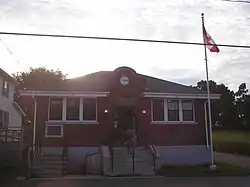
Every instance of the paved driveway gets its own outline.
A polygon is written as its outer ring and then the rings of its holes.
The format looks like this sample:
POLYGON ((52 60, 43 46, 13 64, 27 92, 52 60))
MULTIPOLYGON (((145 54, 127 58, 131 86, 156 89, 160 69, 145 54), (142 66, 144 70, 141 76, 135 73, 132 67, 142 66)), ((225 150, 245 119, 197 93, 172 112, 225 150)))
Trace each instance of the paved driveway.
POLYGON ((250 176, 248 177, 222 177, 200 178, 169 178, 141 179, 143 178, 137 179, 128 179, 130 178, 124 179, 100 179, 70 180, 27 180, 9 183, 9 184, 0 185, 2 187, 60 187, 250 187, 250 176))

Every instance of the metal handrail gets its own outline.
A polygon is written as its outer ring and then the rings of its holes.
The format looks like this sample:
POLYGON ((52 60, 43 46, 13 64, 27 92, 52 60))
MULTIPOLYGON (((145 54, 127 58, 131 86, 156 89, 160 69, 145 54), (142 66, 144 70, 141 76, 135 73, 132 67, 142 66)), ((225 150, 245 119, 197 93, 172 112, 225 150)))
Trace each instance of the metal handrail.
POLYGON ((155 147, 155 145, 150 145, 150 150, 153 160, 154 172, 156 169, 156 161, 157 155, 157 151, 155 147))
POLYGON ((111 154, 111 168, 113 174, 114 166, 114 154, 113 150, 111 146, 109 146, 109 150, 111 154))
POLYGON ((132 164, 133 174, 135 170, 135 160, 134 159, 135 155, 135 151, 134 146, 130 139, 129 138, 127 142, 128 150, 128 154, 130 154, 132 158, 132 164))
POLYGON ((68 157, 67 153, 68 155, 67 144, 67 138, 65 135, 63 141, 62 157, 62 171, 63 169, 62 173, 65 174, 65 168, 67 167, 66 163, 67 155, 68 157))
POLYGON ((29 175, 28 173, 29 177, 32 173, 32 169, 35 156, 40 153, 41 149, 40 151, 40 145, 33 144, 29 150, 28 153, 28 169, 29 175))

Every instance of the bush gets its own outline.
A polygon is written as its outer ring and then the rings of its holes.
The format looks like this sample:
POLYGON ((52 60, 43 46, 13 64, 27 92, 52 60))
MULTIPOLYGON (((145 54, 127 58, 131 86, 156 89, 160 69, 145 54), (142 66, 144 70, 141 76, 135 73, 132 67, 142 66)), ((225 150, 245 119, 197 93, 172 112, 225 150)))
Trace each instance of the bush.
POLYGON ((160 168, 156 170, 156 174, 159 175, 167 177, 199 177, 218 176, 245 176, 250 174, 250 169, 246 168, 242 168, 237 166, 235 166, 228 164, 215 164, 217 165, 217 169, 213 171, 209 169, 209 165, 180 165, 176 166, 170 165, 164 165, 160 168))
POLYGON ((220 152, 224 152, 228 153, 237 154, 241 155, 250 156, 250 143, 246 142, 215 142, 214 145, 214 150, 220 152))

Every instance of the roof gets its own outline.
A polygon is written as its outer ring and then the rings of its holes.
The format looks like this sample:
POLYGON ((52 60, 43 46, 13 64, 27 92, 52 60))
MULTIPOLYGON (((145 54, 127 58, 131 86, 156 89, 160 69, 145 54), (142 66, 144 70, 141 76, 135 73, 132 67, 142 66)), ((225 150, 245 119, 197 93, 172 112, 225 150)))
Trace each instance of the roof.
POLYGON ((0 67, 0 78, 1 76, 4 80, 5 79, 11 83, 15 85, 19 84, 18 83, 14 78, 7 73, 2 69, 0 67))
POLYGON ((149 92, 167 93, 184 93, 197 94, 201 93, 203 94, 204 92, 193 87, 180 84, 168 81, 153 77, 140 74, 138 75, 142 77, 146 80, 146 91, 149 92))
POLYGON ((15 108, 21 115, 25 117, 27 115, 25 113, 17 102, 14 102, 12 103, 15 108))
MULTIPOLYGON (((113 71, 100 71, 94 73, 79 77, 71 79, 65 80, 64 84, 52 85, 47 85, 46 87, 40 88, 35 89, 35 88, 28 90, 47 91, 75 91, 98 92, 109 92, 109 84, 113 76, 113 71)), ((137 74, 140 78, 144 79, 146 83, 146 87, 145 90, 146 92, 169 93, 178 93, 199 94, 203 94, 204 92, 195 88, 188 86, 168 81, 153 77, 141 74, 137 74)))

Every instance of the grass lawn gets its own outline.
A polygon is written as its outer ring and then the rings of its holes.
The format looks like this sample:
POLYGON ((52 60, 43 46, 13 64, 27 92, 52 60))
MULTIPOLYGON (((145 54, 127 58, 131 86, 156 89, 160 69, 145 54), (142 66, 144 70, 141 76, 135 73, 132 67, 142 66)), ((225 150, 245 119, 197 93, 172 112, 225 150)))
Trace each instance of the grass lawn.
POLYGON ((216 171, 212 171, 210 170, 208 165, 203 165, 191 166, 187 165, 179 166, 173 166, 167 165, 163 166, 159 169, 156 171, 157 175, 161 175, 167 177, 197 177, 216 176, 245 176, 250 175, 250 169, 243 168, 236 166, 235 166, 228 164, 217 164, 217 168, 216 171))
POLYGON ((248 143, 250 144, 250 132, 240 131, 213 131, 213 138, 215 142, 226 142, 230 143, 231 142, 248 143))
POLYGON ((250 156, 250 132, 242 131, 214 131, 213 134, 214 149, 217 151, 243 155, 250 156))

